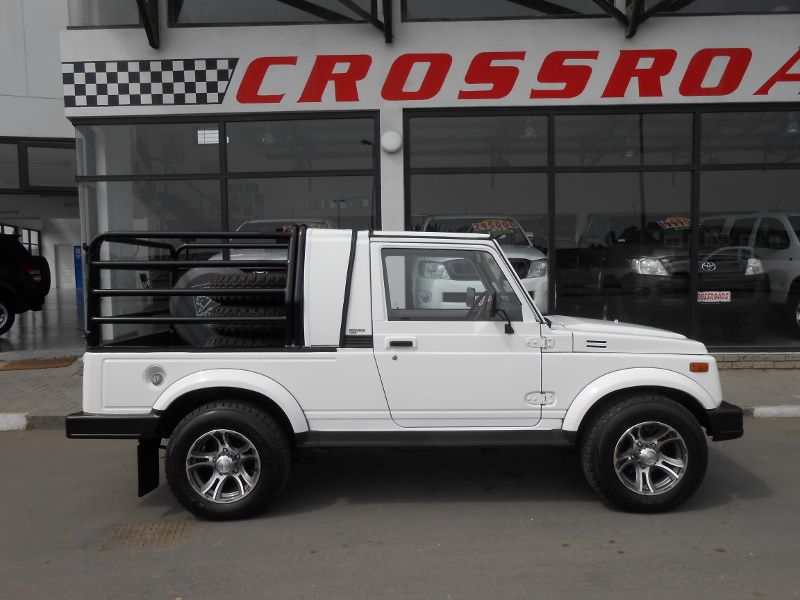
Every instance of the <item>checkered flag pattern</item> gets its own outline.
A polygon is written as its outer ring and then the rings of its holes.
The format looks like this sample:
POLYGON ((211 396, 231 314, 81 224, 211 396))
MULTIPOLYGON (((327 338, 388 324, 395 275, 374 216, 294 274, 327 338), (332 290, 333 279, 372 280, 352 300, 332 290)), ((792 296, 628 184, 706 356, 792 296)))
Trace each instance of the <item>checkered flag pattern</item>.
POLYGON ((198 105, 219 104, 223 101, 237 63, 238 59, 217 58, 201 59, 150 60, 62 63, 65 107, 68 107, 198 105))

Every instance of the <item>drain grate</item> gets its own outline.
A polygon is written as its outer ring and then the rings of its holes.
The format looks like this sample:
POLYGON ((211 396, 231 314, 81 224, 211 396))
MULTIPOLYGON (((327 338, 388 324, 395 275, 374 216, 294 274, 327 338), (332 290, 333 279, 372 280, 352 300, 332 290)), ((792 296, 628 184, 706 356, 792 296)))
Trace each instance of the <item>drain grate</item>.
POLYGON ((129 524, 118 526, 109 534, 104 543, 100 546, 100 550, 133 549, 140 549, 175 546, 183 544, 189 539, 192 522, 187 520, 175 520, 173 521, 164 521, 129 524))

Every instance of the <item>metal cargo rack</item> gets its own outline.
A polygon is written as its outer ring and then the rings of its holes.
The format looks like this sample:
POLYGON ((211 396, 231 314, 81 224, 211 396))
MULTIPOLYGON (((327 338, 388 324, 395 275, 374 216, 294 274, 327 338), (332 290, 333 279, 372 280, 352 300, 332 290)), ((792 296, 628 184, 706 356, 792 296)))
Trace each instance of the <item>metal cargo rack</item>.
MULTIPOLYGON (((177 339, 173 326, 188 324, 208 325, 217 324, 250 324, 283 323, 284 347, 303 347, 302 310, 302 287, 306 226, 292 226, 288 232, 109 232, 96 237, 86 249, 88 273, 87 290, 87 346, 91 348, 119 345, 115 342, 103 343, 101 333, 101 325, 164 325, 169 327, 170 340, 177 339), (284 316, 175 317, 155 311, 118 314, 103 314, 102 298, 136 297, 168 299, 181 296, 201 297, 236 296, 273 296, 283 294, 284 316), (172 289, 183 273, 196 268, 219 269, 221 275, 231 269, 253 272, 270 271, 287 271, 285 287, 256 288, 172 289), (103 287, 101 273, 117 271, 161 271, 169 276, 169 288, 125 288, 103 287), (116 260, 109 258, 108 244, 119 244, 159 251, 165 256, 150 260, 116 260), (231 249, 287 249, 286 260, 231 260, 231 249), (213 260, 192 258, 192 254, 200 251, 207 253, 216 251, 222 257, 213 260), (167 240, 179 240, 175 244, 167 240)), ((125 347, 149 345, 140 341, 134 344, 125 344, 125 347)))

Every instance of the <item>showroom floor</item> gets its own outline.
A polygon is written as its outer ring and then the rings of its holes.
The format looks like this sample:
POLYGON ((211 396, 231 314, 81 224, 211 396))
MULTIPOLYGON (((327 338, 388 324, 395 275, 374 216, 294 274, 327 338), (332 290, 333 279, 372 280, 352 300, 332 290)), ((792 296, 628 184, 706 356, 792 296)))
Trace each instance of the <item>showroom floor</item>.
POLYGON ((50 356, 80 355, 84 352, 83 325, 83 318, 79 311, 83 302, 74 289, 53 289, 47 296, 43 310, 39 312, 28 312, 17 316, 16 322, 9 332, 0 337, 0 360, 13 360, 27 358, 42 358, 50 356))

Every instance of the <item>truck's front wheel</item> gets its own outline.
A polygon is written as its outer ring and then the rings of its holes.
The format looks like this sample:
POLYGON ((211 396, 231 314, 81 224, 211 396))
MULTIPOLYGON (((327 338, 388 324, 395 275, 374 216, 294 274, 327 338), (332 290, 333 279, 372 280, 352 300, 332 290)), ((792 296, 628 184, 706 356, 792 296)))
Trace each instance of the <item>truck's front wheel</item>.
POLYGON ((165 469, 168 483, 176 499, 189 511, 201 518, 216 520, 238 519, 254 515, 263 510, 279 495, 287 480, 290 466, 290 449, 285 435, 276 421, 268 414, 248 404, 230 400, 208 403, 186 416, 178 425, 170 438, 165 459, 165 469))
POLYGON ((616 508, 636 512, 659 512, 672 509, 687 500, 698 488, 705 474, 707 463, 707 444, 703 431, 696 419, 687 409, 670 399, 656 394, 642 394, 627 399, 610 407, 591 424, 583 437, 581 454, 584 472, 589 483, 606 503, 616 508))

